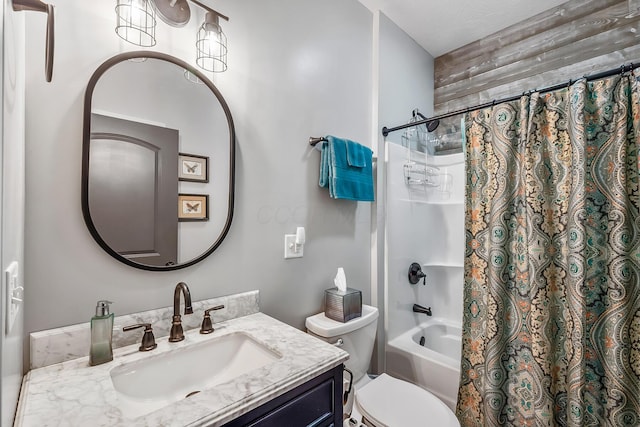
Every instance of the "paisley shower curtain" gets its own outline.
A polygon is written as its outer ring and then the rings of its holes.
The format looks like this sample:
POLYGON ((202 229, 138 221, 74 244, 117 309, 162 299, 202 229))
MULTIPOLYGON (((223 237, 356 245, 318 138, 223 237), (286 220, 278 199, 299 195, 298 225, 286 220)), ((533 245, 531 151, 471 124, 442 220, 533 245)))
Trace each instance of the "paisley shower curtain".
POLYGON ((467 173, 465 291, 463 326, 463 350, 457 416, 463 426, 640 426, 640 197, 639 178, 640 156, 640 74, 627 74, 589 82, 583 79, 564 89, 542 94, 534 93, 517 100, 470 113, 465 117, 467 173))

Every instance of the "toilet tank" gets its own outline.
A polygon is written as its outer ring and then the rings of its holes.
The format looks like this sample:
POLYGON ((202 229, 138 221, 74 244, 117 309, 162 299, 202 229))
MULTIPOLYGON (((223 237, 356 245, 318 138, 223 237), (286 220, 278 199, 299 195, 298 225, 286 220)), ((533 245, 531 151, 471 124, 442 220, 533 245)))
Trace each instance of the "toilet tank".
POLYGON ((343 323, 327 318, 323 313, 319 313, 306 319, 305 325, 308 333, 332 344, 337 345, 349 354, 349 358, 344 365, 354 374, 354 384, 365 375, 370 363, 377 329, 378 309, 372 306, 362 305, 362 316, 343 323), (342 346, 338 343, 342 339, 342 346))

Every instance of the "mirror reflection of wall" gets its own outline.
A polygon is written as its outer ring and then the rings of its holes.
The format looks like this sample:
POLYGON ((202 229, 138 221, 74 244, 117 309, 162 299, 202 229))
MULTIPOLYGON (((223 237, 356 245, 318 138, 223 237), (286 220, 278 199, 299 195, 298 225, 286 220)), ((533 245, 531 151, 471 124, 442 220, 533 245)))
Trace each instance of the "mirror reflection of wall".
MULTIPOLYGON (((101 226, 93 219, 111 214, 113 220, 124 221, 127 216, 120 213, 108 214, 97 209, 115 210, 113 203, 103 200, 99 203, 92 191, 91 183, 98 165, 89 164, 89 211, 98 232, 104 241, 115 251, 134 262, 146 265, 159 266, 187 263, 205 253, 225 230, 229 216, 230 168, 230 129, 224 109, 216 96, 207 85, 190 81, 185 78, 185 69, 176 64, 160 58, 140 58, 121 61, 107 69, 99 78, 92 93, 91 114, 154 127, 177 130, 176 153, 189 155, 179 159, 187 162, 172 161, 174 179, 178 179, 179 168, 189 167, 180 174, 184 178, 177 181, 177 190, 171 190, 171 197, 175 200, 171 214, 177 227, 176 259, 172 261, 163 256, 141 258, 140 254, 111 246, 116 234, 122 236, 124 232, 114 233, 115 226, 101 226), (178 203, 178 194, 207 196, 207 207, 202 204, 202 198, 178 203), (183 204, 193 211, 185 215, 178 215, 183 204), (208 170, 207 179, 199 179, 206 164, 208 170), (206 207, 208 215, 201 217, 190 213, 201 212, 206 207), (189 173, 196 179, 188 178, 189 173)), ((146 245, 125 241, 116 247, 139 248, 146 245)), ((166 221, 160 220, 167 235, 173 233, 172 228, 166 221)), ((90 147, 90 162, 94 161, 95 155, 91 150, 97 142, 93 137, 90 147)), ((147 222, 138 218, 132 219, 131 224, 147 222)), ((162 167, 159 162, 155 175, 161 175, 162 167)), ((111 164, 113 174, 124 174, 114 169, 116 164, 111 164)), ((119 144, 111 143, 121 147, 123 138, 118 136, 119 144)), ((91 133, 97 124, 92 118, 91 133)), ((151 233, 159 239, 164 233, 151 233)), ((132 184, 128 191, 133 192, 136 186, 132 184)), ((108 145, 101 139, 102 148, 108 145)), ((163 199, 156 193, 156 201, 163 199)), ((159 141, 149 141, 153 146, 159 141)))

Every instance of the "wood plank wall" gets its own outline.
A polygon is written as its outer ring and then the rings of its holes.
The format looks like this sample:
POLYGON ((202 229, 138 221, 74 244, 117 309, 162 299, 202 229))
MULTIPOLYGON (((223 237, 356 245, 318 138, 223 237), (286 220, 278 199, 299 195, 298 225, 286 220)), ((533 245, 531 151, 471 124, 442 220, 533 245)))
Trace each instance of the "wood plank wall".
POLYGON ((627 0, 572 0, 557 7, 441 56, 435 59, 435 113, 440 114, 470 107, 538 88, 542 88, 617 67, 632 62, 640 62, 640 14, 629 15, 627 0))

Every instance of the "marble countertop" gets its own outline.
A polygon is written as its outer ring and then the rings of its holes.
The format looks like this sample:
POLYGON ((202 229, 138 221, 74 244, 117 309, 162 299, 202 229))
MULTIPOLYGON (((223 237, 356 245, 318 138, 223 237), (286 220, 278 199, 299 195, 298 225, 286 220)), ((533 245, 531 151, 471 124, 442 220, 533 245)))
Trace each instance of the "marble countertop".
POLYGON ((258 313, 217 323, 213 334, 201 336, 196 329, 185 333, 185 340, 178 343, 169 343, 166 337, 157 339, 158 348, 150 352, 139 352, 137 344, 114 350, 114 361, 91 368, 86 357, 32 370, 24 378, 14 427, 45 426, 137 426, 219 426, 249 411, 331 369, 344 362, 349 357, 346 352, 268 316, 262 313, 258 313), (134 419, 123 416, 118 395, 111 380, 110 371, 121 365, 236 332, 245 332, 269 348, 283 356, 277 361, 242 375, 234 380, 221 384, 134 419))

